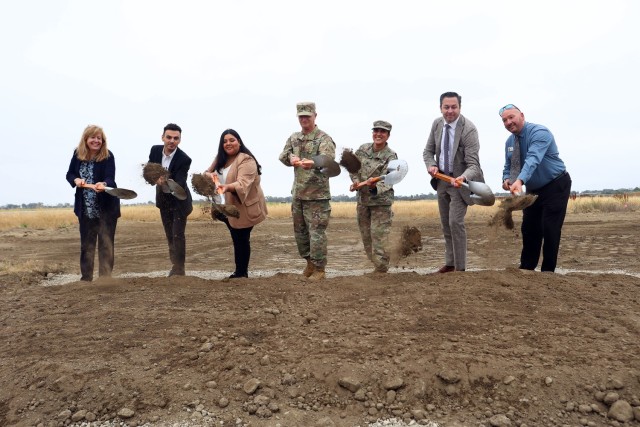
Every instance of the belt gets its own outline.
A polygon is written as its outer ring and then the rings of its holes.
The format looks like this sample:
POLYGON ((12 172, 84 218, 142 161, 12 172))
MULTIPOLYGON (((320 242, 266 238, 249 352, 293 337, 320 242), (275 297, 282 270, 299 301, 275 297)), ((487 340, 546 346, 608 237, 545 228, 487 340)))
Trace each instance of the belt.
POLYGON ((536 189, 529 189, 527 190, 527 194, 531 193, 536 194, 542 189, 548 186, 564 177, 568 175, 568 172, 565 170, 562 172, 546 184, 536 189))
POLYGON ((557 176, 550 181, 550 182, 554 182, 569 174, 568 173, 566 169, 557 176))

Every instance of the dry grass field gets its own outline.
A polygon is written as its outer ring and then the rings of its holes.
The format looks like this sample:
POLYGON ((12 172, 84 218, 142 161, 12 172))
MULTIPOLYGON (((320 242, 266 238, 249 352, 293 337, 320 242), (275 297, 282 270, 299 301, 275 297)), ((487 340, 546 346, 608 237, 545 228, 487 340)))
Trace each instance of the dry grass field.
MULTIPOLYGON (((0 231, 13 228, 40 229, 63 228, 78 224, 71 208, 43 208, 32 210, 17 209, 7 210, 0 210, 0 231)), ((587 198, 578 198, 569 202, 568 213, 581 213, 631 211, 640 211, 640 195, 633 195, 625 199, 617 198, 612 196, 587 198)), ((438 218, 437 200, 419 200, 417 201, 396 201, 393 206, 394 217, 399 219, 420 218, 438 218)), ((159 220, 159 213, 155 205, 123 205, 121 220, 128 221, 155 222, 159 220)), ((355 218, 356 202, 332 202, 332 218, 355 218)), ((290 203, 268 203, 269 218, 275 219, 290 218, 290 203)), ((194 210, 188 221, 210 221, 208 205, 204 202, 194 204, 194 210)), ((492 215, 497 211, 499 204, 499 199, 494 207, 471 206, 466 217, 472 219, 481 216, 492 215)))

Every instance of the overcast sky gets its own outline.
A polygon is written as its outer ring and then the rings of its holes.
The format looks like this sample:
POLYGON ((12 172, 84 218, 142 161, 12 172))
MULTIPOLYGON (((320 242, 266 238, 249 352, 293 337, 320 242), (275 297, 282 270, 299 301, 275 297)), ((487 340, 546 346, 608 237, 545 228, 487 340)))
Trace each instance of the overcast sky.
MULTIPOLYGON (((64 178, 69 162, 86 124, 102 125, 116 160, 118 186, 138 191, 137 203, 153 200, 155 192, 141 177, 141 165, 147 161, 150 147, 161 142, 162 128, 171 121, 183 127, 181 147, 193 160, 190 173, 200 173, 212 162, 222 130, 235 128, 263 166, 263 190, 270 196, 289 196, 294 172, 277 161, 288 135, 300 129, 295 113, 296 101, 316 101, 318 126, 334 138, 339 152, 371 141, 371 123, 381 118, 394 124, 389 144, 409 165, 409 175, 395 187, 399 196, 433 192, 421 157, 432 121, 439 116, 439 94, 452 90, 462 95, 462 113, 479 128, 481 165, 490 188, 499 192, 507 134, 498 115, 498 109, 509 102, 518 105, 528 121, 546 125, 553 133, 577 191, 640 186, 638 129, 640 9, 633 0, 581 1, 494 1, 460 0, 453 2, 407 1, 241 1, 3 1, 0 92, 2 132, 0 205, 42 202, 46 204, 73 203, 73 191, 64 178)), ((345 172, 330 181, 333 195, 348 194, 349 179, 345 172)))

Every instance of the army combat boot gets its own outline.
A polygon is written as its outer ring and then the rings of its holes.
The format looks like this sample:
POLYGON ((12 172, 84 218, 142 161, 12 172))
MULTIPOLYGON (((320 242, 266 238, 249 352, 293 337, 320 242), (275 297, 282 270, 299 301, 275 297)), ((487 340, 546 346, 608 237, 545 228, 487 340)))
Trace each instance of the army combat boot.
POLYGON ((309 279, 312 280, 316 281, 317 280, 321 280, 325 279, 325 271, 324 267, 315 267, 315 268, 309 279))
POLYGON ((315 270, 315 266, 310 259, 311 258, 306 257, 307 264, 304 270, 303 271, 303 275, 306 277, 310 277, 314 271, 315 270))

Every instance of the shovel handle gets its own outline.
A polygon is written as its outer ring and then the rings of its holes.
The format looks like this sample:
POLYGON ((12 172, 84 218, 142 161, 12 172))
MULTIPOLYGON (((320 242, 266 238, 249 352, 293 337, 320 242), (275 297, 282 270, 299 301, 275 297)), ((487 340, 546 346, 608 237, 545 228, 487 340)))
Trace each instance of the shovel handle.
MULTIPOLYGON (((367 185, 367 181, 364 181, 359 183, 354 187, 357 190, 367 185)), ((372 183, 376 183, 382 180, 382 176, 380 176, 371 178, 370 179, 372 183)))
MULTIPOLYGON (((432 176, 443 181, 450 183, 452 177, 448 175, 444 174, 440 172, 437 172, 432 176)), ((466 183, 467 182, 461 181, 460 184, 466 187, 470 186, 466 183)))
MULTIPOLYGON (((80 188, 87 188, 91 189, 95 191, 97 191, 96 184, 89 184, 85 183, 80 186, 80 188)), ((109 187, 104 186, 104 190, 102 191, 106 191, 109 187)))
POLYGON ((216 192, 221 195, 223 191, 221 187, 220 189, 220 184, 219 179, 217 174, 213 173, 211 175, 213 181, 216 186, 216 192))
POLYGON ((304 168, 305 166, 309 168, 313 168, 315 166, 315 162, 311 159, 302 159, 292 163, 292 166, 297 167, 302 167, 304 168))

